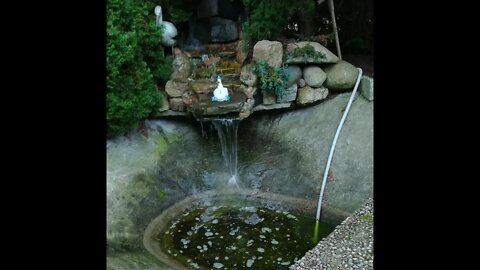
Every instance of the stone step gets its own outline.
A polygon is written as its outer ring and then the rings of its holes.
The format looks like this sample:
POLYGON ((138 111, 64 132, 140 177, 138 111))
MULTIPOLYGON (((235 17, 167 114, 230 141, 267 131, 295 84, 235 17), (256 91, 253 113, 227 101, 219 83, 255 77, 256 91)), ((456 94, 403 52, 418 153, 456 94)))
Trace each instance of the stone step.
POLYGON ((210 99, 206 100, 201 100, 191 105, 191 110, 196 116, 198 118, 202 116, 220 115, 232 113, 239 113, 243 104, 247 100, 247 96, 242 92, 232 92, 230 95, 230 100, 225 102, 212 102, 210 99))

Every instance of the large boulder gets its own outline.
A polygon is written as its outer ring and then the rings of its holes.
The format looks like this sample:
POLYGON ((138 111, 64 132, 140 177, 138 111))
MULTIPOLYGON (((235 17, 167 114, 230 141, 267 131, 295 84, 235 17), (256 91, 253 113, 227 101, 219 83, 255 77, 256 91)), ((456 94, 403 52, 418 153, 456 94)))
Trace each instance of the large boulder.
POLYGON ((308 85, 312 87, 319 87, 323 84, 327 77, 326 73, 319 67, 315 65, 309 65, 304 68, 303 72, 303 76, 306 83, 308 85))
POLYGON ((189 85, 189 84, 188 80, 182 81, 172 80, 168 80, 165 86, 165 90, 169 97, 173 97, 173 98, 177 97, 181 97, 186 90, 188 89, 189 85))
POLYGON ((351 64, 345 61, 341 61, 341 62, 331 65, 325 67, 324 70, 327 76, 324 86, 331 90, 339 90, 337 91, 353 89, 359 72, 357 68, 351 64))
POLYGON ((239 35, 236 22, 233 21, 228 19, 224 19, 219 17, 213 17, 210 19, 211 27, 211 41, 214 42, 224 42, 236 40, 238 39, 239 35))
POLYGON ((302 76, 302 71, 300 67, 296 65, 289 65, 285 70, 285 71, 287 75, 287 87, 291 87, 292 85, 297 83, 297 82, 302 76))
POLYGON ((296 103, 299 105, 304 105, 315 102, 316 101, 321 100, 326 98, 328 94, 328 89, 324 87, 317 88, 313 88, 309 86, 308 86, 298 89, 298 93, 296 103))
POLYGON ((295 58, 287 59, 286 63, 288 64, 293 63, 297 64, 308 63, 314 63, 318 64, 323 63, 338 63, 340 60, 337 56, 330 51, 319 43, 318 42, 314 42, 302 41, 303 42, 289 43, 286 48, 287 52, 287 54, 292 51, 298 48, 302 48, 308 45, 311 45, 314 49, 315 51, 325 55, 325 58, 320 60, 320 61, 313 58, 309 58, 305 59, 305 58, 300 56, 295 58))
POLYGON ((264 60, 271 66, 280 67, 282 63, 283 52, 283 48, 281 43, 277 41, 262 40, 257 42, 254 46, 253 51, 253 60, 264 60))

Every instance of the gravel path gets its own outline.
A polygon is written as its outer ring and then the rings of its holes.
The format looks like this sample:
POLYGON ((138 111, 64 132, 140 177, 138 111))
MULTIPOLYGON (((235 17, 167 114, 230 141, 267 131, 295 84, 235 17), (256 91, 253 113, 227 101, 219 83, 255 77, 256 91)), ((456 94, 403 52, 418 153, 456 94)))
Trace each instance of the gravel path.
POLYGON ((316 247, 306 253, 304 257, 289 268, 294 270, 311 270, 315 269, 320 270, 348 270, 373 269, 373 201, 371 197, 366 203, 351 216, 346 219, 327 237, 320 241, 316 247))

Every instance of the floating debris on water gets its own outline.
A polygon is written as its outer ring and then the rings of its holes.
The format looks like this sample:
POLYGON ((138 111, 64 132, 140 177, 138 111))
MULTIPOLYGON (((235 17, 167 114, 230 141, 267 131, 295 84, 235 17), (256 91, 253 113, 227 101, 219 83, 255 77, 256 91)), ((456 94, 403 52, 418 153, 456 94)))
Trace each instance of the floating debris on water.
POLYGON ((262 233, 268 232, 271 233, 272 231, 270 228, 264 227, 261 229, 262 233))
POLYGON ((224 265, 221 263, 215 262, 213 265, 213 267, 218 269, 223 267, 224 265))
POLYGON ((229 232, 230 235, 234 236, 240 229, 240 227, 237 227, 237 228, 229 232))
MULTIPOLYGON (((167 225, 165 229, 152 237, 159 242, 161 250, 166 250, 169 257, 181 263, 188 269, 219 269, 224 270, 237 269, 287 270, 292 263, 315 246, 311 240, 315 220, 311 217, 285 211, 277 211, 262 207, 241 205, 233 207, 202 207, 179 214, 180 218, 167 225)), ((328 230, 319 230, 324 233, 319 239, 329 234, 328 230)))
POLYGON ((253 214, 249 217, 246 220, 245 218, 245 223, 246 223, 250 225, 255 225, 263 221, 264 219, 265 218, 261 218, 255 213, 253 214))

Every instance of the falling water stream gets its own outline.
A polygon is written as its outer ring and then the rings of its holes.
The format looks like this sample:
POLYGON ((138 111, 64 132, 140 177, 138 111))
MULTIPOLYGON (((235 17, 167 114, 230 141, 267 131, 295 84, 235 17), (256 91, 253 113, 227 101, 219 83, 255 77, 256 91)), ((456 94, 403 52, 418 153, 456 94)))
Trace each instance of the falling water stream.
POLYGON ((237 164, 238 160, 237 151, 237 135, 238 127, 240 120, 224 119, 220 119, 214 120, 212 122, 216 130, 217 130, 221 145, 222 153, 225 165, 229 171, 230 175, 228 182, 229 185, 234 186, 238 186, 238 173, 237 164))

